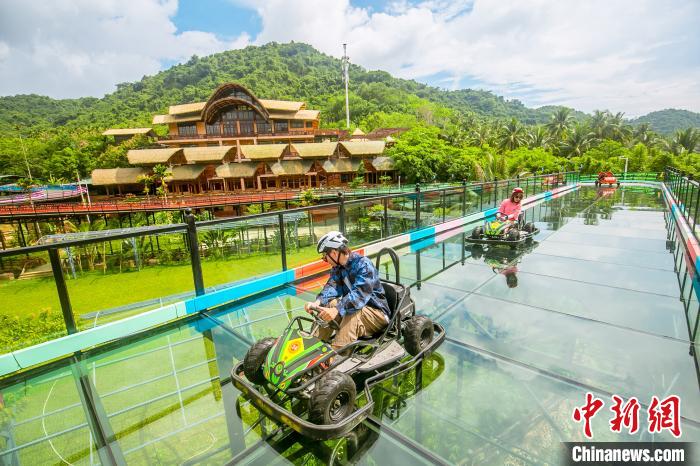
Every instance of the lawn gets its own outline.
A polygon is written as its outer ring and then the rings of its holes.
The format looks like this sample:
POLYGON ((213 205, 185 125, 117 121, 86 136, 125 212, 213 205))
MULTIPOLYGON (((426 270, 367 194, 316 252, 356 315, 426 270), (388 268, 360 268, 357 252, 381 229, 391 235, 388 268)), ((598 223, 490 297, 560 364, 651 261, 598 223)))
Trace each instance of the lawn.
MULTIPOLYGON (((194 290, 192 271, 189 264, 182 265, 159 265, 145 266, 138 271, 104 274, 98 271, 82 273, 77 279, 67 279, 67 285, 73 310, 76 315, 107 309, 194 290)), ((24 317, 43 311, 57 312, 61 311, 53 278, 40 278, 40 279, 8 281, 0 283, 0 293, 3 305, 0 309, 0 314, 24 317)), ((202 261, 202 269, 205 287, 224 284, 281 270, 281 260, 278 254, 263 254, 214 260, 210 259, 202 261)), ((290 253, 287 257, 289 268, 317 259, 315 247, 309 246, 290 253)), ((142 307, 135 312, 143 312, 142 307)), ((119 314, 120 319, 127 314, 119 314)))

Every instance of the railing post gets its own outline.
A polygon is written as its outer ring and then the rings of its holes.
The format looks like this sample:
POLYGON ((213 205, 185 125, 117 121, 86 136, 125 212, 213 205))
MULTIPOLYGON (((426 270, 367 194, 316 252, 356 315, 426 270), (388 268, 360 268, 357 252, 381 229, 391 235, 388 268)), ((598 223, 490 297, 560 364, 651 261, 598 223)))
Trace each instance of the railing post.
POLYGON ((60 260, 59 253, 57 248, 50 248, 48 251, 53 274, 57 290, 66 329, 68 334, 73 334, 77 332, 77 328, 75 322, 69 296, 64 277, 60 260))
POLYGON ((278 222, 280 234, 281 256, 282 266, 282 270, 285 271, 287 270, 286 244, 286 235, 283 214, 281 211, 278 215, 278 222))
POLYGON ((479 211, 483 211, 483 197, 485 185, 483 181, 481 184, 480 195, 479 207, 479 211))
MULTIPOLYGON (((494 190, 493 188, 494 206, 495 206, 497 202, 498 186, 498 179, 496 176, 494 179, 494 190)), ((489 205, 490 203, 490 197, 489 199, 489 205)))
POLYGON ((201 260, 199 252, 198 242, 195 219, 191 209, 187 208, 184 212, 184 217, 187 228, 187 235, 190 252, 192 270, 196 296, 200 296, 204 294, 204 285, 201 264, 201 260))
POLYGON ((462 217, 466 216, 466 202, 467 182, 465 178, 463 181, 462 179, 462 217))
POLYGON ((344 195, 342 191, 338 191, 337 195, 339 203, 339 228, 341 233, 346 234, 345 218, 345 214, 344 195))
POLYGON ((421 196, 420 183, 416 181, 415 188, 416 197, 415 208, 415 227, 416 229, 420 228, 420 216, 421 200, 421 196))
POLYGON ((384 237, 388 237, 389 235, 389 231, 388 204, 388 198, 384 198, 383 201, 383 205, 384 213, 383 211, 384 219, 383 225, 384 231, 384 237))
POLYGON ((442 216, 442 222, 444 223, 446 219, 446 191, 444 188, 441 193, 442 216))

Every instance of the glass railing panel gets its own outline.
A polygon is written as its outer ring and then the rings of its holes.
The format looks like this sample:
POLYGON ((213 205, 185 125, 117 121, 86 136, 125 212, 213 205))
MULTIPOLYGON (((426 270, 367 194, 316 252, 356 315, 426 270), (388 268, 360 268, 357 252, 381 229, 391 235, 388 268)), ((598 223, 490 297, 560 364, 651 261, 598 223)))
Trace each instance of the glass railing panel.
POLYGON ((1 258, 0 263, 1 271, 0 290, 0 354, 36 344, 63 336, 67 333, 48 254, 47 251, 25 255, 17 255, 1 258))
MULTIPOLYGON (((264 275, 282 270, 279 218, 276 213, 248 219, 239 219, 229 222, 197 225, 197 233, 205 288, 224 287, 240 281, 264 275)), ((285 231, 287 226, 293 231, 295 224, 303 215, 290 215, 285 223, 285 231)))
POLYGON ((313 261, 318 259, 319 255, 316 250, 316 243, 325 232, 339 229, 338 212, 337 206, 330 208, 316 208, 298 213, 292 218, 285 215, 286 245, 286 256, 288 268, 293 268, 313 261))
POLYGON ((399 196, 389 199, 388 204, 388 217, 389 235, 394 235, 403 233, 414 229, 416 225, 415 221, 416 205, 416 194, 412 193, 404 196, 399 196))
POLYGON ((346 203, 345 208, 345 227, 346 235, 350 242, 350 246, 352 247, 382 239, 386 236, 385 215, 384 203, 382 199, 358 202, 346 203))
POLYGON ((190 254, 184 230, 183 233, 135 236, 123 239, 95 242, 61 249, 60 254, 69 297, 78 329, 85 329, 134 315, 185 299, 194 293, 190 254))
POLYGON ((432 191, 428 192, 421 192, 421 198, 420 209, 421 227, 430 226, 442 222, 443 216, 442 195, 442 191, 432 191))

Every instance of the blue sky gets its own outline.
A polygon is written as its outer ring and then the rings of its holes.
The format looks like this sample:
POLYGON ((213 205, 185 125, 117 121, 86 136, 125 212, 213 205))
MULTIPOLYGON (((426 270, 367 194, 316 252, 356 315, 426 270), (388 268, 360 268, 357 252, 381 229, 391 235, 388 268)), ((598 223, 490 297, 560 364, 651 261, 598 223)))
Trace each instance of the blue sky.
POLYGON ((368 69, 382 69, 398 77, 417 80, 451 90, 466 87, 489 90, 508 99, 518 99, 529 106, 566 105, 588 112, 598 109, 625 112, 629 118, 668 107, 700 111, 700 36, 697 32, 700 4, 697 0, 675 0, 671 4, 654 0, 527 0, 395 0, 388 2, 364 0, 63 0, 59 2, 29 2, 21 0, 0 0, 0 95, 35 93, 57 98, 99 96, 114 91, 116 83, 134 81, 188 59, 193 54, 200 56, 270 42, 304 42, 327 54, 340 57, 345 42, 352 62, 368 69))

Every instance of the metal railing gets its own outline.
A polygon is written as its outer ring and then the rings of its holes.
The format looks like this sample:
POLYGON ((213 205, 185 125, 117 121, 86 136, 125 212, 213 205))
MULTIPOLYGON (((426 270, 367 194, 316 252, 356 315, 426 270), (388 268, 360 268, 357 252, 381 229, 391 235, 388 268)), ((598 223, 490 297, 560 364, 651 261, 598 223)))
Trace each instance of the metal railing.
POLYGON ((678 211, 686 220, 696 240, 699 240, 696 228, 700 206, 700 183, 693 179, 692 175, 670 167, 666 167, 664 174, 665 183, 674 199, 677 205, 678 211))
POLYGON ((345 193, 337 192, 337 202, 237 217, 196 222, 191 209, 184 211, 184 223, 144 228, 137 231, 125 231, 105 232, 97 238, 77 239, 0 251, 0 260, 48 253, 53 280, 56 287, 66 333, 71 334, 79 331, 74 314, 64 269, 69 270, 67 261, 75 261, 70 248, 99 244, 104 250, 116 240, 129 240, 135 245, 136 238, 156 238, 160 235, 174 234, 182 237, 180 259, 189 258, 194 293, 198 296, 206 293, 201 260, 207 253, 200 242, 200 236, 210 233, 218 227, 242 233, 246 228, 257 228, 254 239, 259 247, 256 253, 248 246, 244 253, 249 257, 274 252, 279 254, 277 271, 288 270, 289 253, 299 249, 299 231, 296 223, 292 226, 290 218, 299 218, 292 214, 305 213, 309 222, 309 233, 306 244, 312 247, 316 239, 311 226, 320 219, 331 219, 330 226, 326 225, 325 229, 338 229, 352 237, 358 237, 361 242, 352 242, 352 246, 371 243, 392 236, 498 206, 502 199, 509 196, 515 186, 523 187, 526 196, 537 194, 565 184, 579 182, 579 172, 567 172, 477 183, 464 182, 460 185, 426 190, 416 183, 411 192, 353 199, 346 199, 345 193), (366 232, 372 221, 379 222, 379 227, 370 228, 371 235, 366 232))
MULTIPOLYGON (((661 181, 661 177, 662 173, 656 172, 628 172, 620 174, 613 174, 619 181, 661 181)), ((581 175, 580 180, 582 182, 595 182, 598 178, 598 174, 587 174, 585 175, 581 175)))

